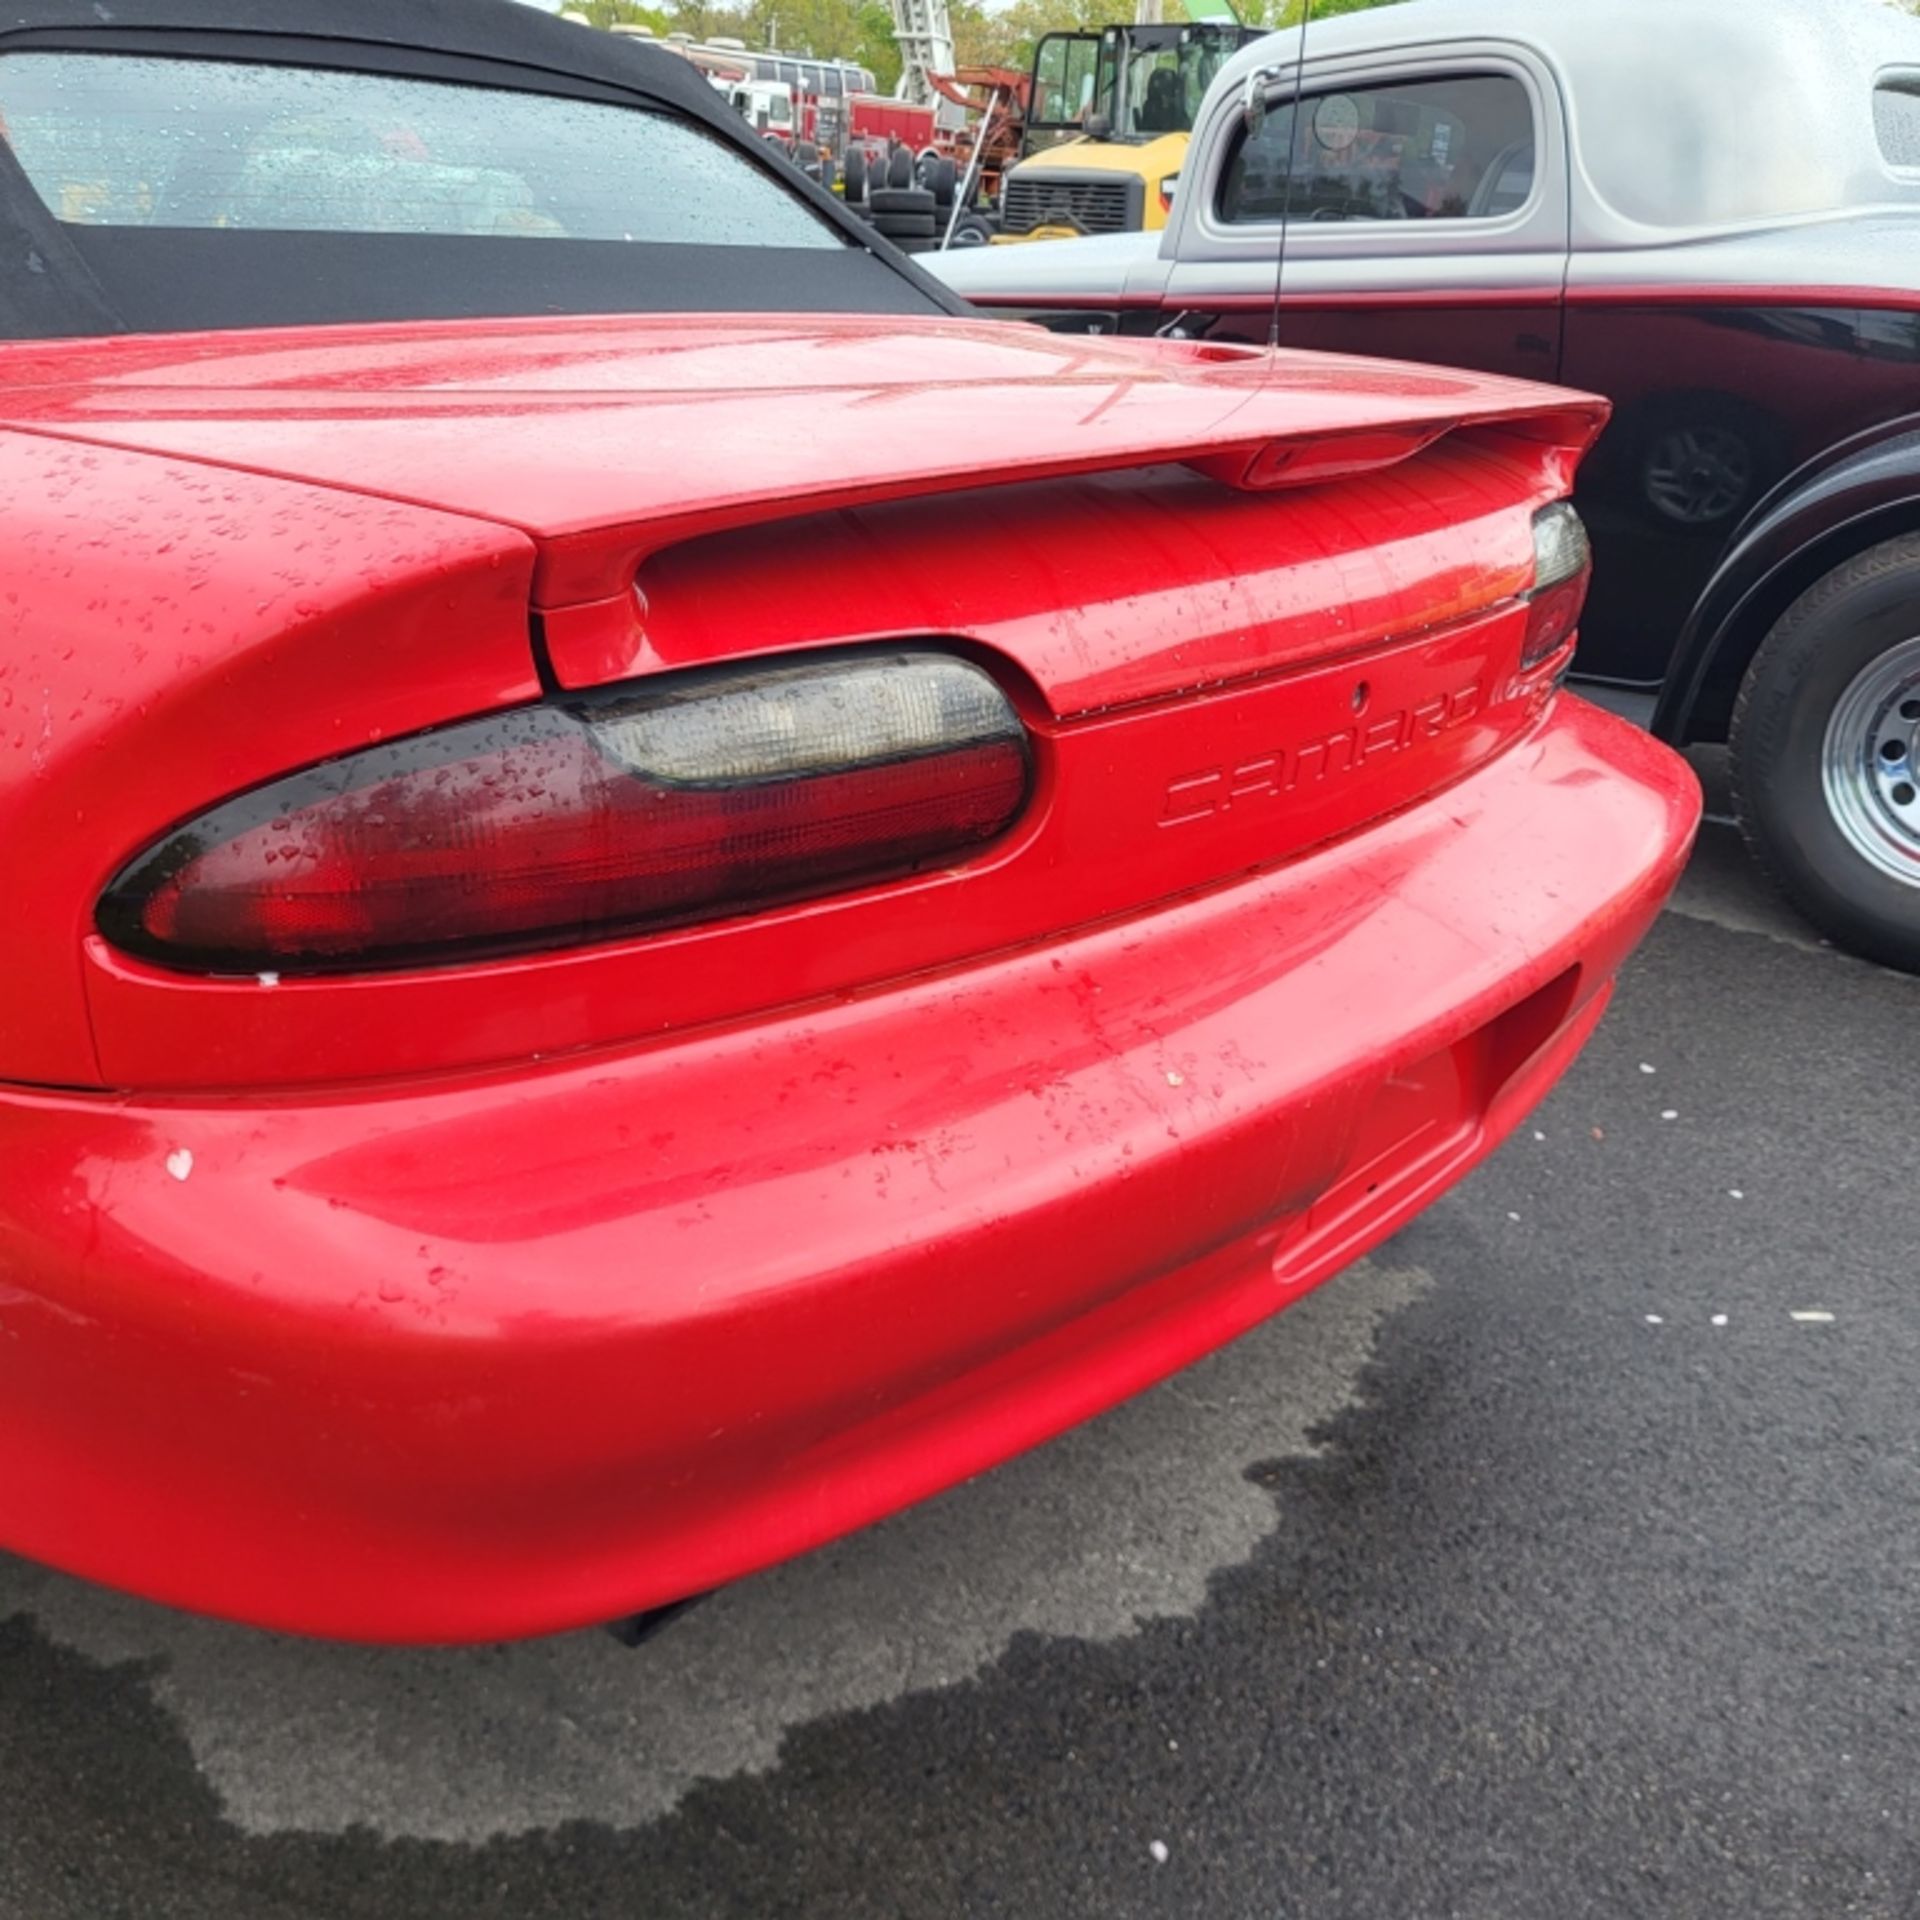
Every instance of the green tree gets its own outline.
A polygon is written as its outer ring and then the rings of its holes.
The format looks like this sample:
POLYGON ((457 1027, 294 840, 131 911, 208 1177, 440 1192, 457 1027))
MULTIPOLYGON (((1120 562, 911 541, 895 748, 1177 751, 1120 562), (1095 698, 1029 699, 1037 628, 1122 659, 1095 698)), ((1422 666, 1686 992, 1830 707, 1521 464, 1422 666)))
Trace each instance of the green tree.
POLYGON ((619 25, 644 25, 657 34, 665 34, 675 24, 668 8, 641 4, 639 0, 569 0, 570 9, 583 13, 590 24, 602 28, 619 25))
MULTIPOLYGON (((1302 16, 1302 0, 1237 0, 1242 14, 1249 24, 1280 28, 1298 24, 1302 16)), ((1312 0, 1311 19, 1316 21, 1338 15, 1367 10, 1375 6, 1395 4, 1397 0, 1312 0)))
POLYGON ((878 90, 889 94, 899 79, 903 62, 894 38, 891 12, 883 0, 862 0, 856 12, 856 36, 850 57, 873 72, 878 90))
POLYGON ((950 21, 954 32, 957 65, 966 66, 1006 64, 1005 57, 1008 43, 1001 14, 987 10, 980 0, 949 0, 950 21))
POLYGON ((1132 6, 1122 0, 1068 0, 1016 0, 1002 12, 988 19, 996 47, 991 63, 1025 70, 1030 66, 1035 45, 1046 33, 1095 29, 1132 17, 1132 6))
MULTIPOLYGON (((644 25, 660 36, 677 30, 704 41, 719 36, 736 37, 752 48, 777 46, 784 50, 855 61, 873 71, 880 91, 892 91, 902 66, 887 0, 568 0, 596 26, 644 25)), ((958 64, 1028 68, 1036 42, 1048 32, 1095 29, 1132 18, 1134 0, 1019 0, 991 10, 986 0, 949 0, 958 64)), ((1298 21, 1303 0, 1235 0, 1249 25, 1281 27, 1298 21)), ((1311 0, 1315 20, 1394 0, 1311 0)), ((1182 0, 1165 0, 1169 19, 1182 17, 1182 0)), ((1920 0, 1899 1, 1920 9, 1920 0)))
MULTIPOLYGON (((1016 0, 1002 11, 988 16, 976 8, 979 33, 962 35, 956 13, 956 43, 966 48, 961 60, 1025 68, 1030 64, 1035 44, 1045 33, 1091 29, 1132 19, 1132 0, 1016 0)), ((1234 0, 1248 25, 1275 28, 1298 23, 1303 0, 1234 0)), ((1391 3, 1395 0, 1312 0, 1312 16, 1314 20, 1391 3)), ((1167 0, 1167 17, 1176 20, 1183 16, 1182 0, 1167 0)))

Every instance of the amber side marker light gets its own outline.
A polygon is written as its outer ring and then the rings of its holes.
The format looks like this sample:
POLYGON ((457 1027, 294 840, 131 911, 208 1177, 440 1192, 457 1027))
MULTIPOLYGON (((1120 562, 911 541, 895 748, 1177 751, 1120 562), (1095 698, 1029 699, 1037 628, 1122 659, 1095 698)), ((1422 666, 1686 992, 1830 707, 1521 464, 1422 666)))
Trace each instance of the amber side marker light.
POLYGON ((587 942, 846 889, 964 855, 1000 835, 1023 809, 1032 776, 1029 737, 1003 691, 987 672, 953 656, 918 650, 853 653, 659 676, 591 699, 559 700, 433 730, 334 759, 233 798, 166 835, 123 870, 98 905, 98 927, 116 947, 172 968, 203 972, 331 972, 427 965, 587 942))
POLYGON ((1528 624, 1519 664, 1524 672, 1548 660, 1573 638, 1587 597, 1591 576, 1591 548, 1585 525, 1571 503, 1560 500, 1540 510, 1533 516, 1532 531, 1535 560, 1535 581, 1527 596, 1528 624))

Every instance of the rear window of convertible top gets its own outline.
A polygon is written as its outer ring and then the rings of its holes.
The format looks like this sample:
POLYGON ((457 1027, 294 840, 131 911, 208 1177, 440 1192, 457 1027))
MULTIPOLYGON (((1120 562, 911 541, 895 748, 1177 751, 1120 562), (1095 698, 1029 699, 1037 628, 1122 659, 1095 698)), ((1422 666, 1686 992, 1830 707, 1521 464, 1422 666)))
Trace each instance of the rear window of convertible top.
POLYGON ((31 186, 57 220, 76 227, 405 235, 840 250, 849 244, 800 199, 705 129, 669 113, 535 93, 362 72, 165 57, 35 51, 0 56, 0 126, 31 186))

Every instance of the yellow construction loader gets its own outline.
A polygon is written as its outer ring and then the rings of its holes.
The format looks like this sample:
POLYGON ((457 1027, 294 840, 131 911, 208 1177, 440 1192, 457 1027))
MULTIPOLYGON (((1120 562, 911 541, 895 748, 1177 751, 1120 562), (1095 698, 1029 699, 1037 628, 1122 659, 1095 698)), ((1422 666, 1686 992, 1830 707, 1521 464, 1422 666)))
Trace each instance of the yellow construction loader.
POLYGON ((1009 242, 1161 228, 1165 224, 1199 104, 1224 61, 1258 33, 1229 16, 1180 24, 1133 24, 1045 35, 1035 49, 1022 159, 1003 174, 996 241, 1009 242))

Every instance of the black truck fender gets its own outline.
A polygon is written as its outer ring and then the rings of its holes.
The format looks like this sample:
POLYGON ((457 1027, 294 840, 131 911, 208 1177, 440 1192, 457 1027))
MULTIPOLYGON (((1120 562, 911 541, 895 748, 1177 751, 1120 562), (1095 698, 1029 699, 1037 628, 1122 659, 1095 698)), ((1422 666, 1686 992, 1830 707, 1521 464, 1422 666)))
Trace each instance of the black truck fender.
POLYGON ((1755 653, 1786 609, 1817 581, 1860 551, 1920 528, 1920 413, 1879 424, 1830 447, 1786 476, 1751 510, 1696 603, 1681 636, 1656 704, 1651 730, 1676 746, 1725 740, 1739 686, 1755 653))

